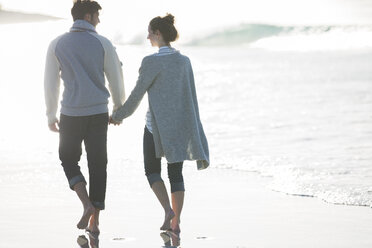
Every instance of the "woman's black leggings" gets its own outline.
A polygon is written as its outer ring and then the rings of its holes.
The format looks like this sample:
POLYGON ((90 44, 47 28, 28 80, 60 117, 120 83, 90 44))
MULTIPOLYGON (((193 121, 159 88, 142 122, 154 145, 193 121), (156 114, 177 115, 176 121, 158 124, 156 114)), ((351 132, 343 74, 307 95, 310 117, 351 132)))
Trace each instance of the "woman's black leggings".
MULTIPOLYGON (((144 133, 143 144, 144 161, 145 173, 149 182, 150 186, 154 183, 158 181, 163 181, 161 177, 161 158, 157 158, 155 154, 155 146, 152 133, 145 127, 144 133)), ((181 191, 185 191, 183 177, 182 172, 183 166, 183 162, 178 162, 176 163, 168 163, 168 175, 171 187, 171 192, 181 191)))

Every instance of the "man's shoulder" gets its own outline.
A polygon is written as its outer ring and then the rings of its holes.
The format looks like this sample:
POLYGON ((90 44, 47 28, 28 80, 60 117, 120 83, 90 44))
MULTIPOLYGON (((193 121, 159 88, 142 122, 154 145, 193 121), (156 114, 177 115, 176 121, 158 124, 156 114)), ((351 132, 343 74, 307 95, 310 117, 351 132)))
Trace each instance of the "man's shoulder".
POLYGON ((59 41, 62 37, 63 37, 68 33, 64 33, 62 34, 61 34, 54 38, 50 43, 54 43, 59 41))
POLYGON ((104 36, 97 33, 89 32, 89 34, 90 34, 100 41, 103 47, 113 47, 113 45, 111 41, 107 38, 104 36))
POLYGON ((65 34, 62 34, 53 39, 49 44, 49 49, 55 49, 57 45, 57 43, 68 33, 63 33, 65 34))

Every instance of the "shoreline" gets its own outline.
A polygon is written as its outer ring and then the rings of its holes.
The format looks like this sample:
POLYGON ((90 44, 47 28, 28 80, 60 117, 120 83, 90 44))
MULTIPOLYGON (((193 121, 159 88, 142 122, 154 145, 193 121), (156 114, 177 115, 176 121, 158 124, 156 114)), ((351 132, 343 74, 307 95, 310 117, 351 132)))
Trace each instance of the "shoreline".
POLYGON ((293 194, 284 192, 277 190, 270 189, 272 192, 286 195, 292 197, 309 198, 313 198, 321 201, 327 204, 338 206, 355 207, 367 208, 372 209, 372 206, 368 205, 359 205, 343 203, 337 203, 331 202, 314 195, 297 194, 293 194))
MULTIPOLYGON (((184 174, 186 190, 181 226, 181 247, 219 247, 223 248, 244 247, 267 247, 286 248, 290 247, 321 248, 351 247, 366 248, 372 245, 371 227, 372 217, 369 209, 329 204, 316 198, 291 196, 283 193, 274 192, 266 187, 268 180, 251 173, 242 173, 222 169, 210 168, 203 171, 197 171, 193 163, 187 163, 184 168, 184 174)), ((75 227, 82 211, 81 205, 75 195, 67 187, 62 170, 56 170, 52 178, 46 179, 40 174, 40 183, 35 188, 15 185, 4 207, 5 214, 0 230, 3 234, 2 243, 8 248, 25 246, 38 248, 49 247, 75 247, 77 239, 83 235, 89 240, 89 236, 75 227), (46 182, 53 183, 52 187, 45 187, 46 182), (26 197, 22 188, 28 188, 26 197), (23 194, 23 203, 17 202, 23 194), (58 228, 49 229, 58 222, 58 228), (21 232, 22 239, 18 239, 21 232)), ((163 218, 163 211, 149 187, 142 170, 141 165, 130 160, 121 160, 113 158, 109 169, 106 208, 102 213, 100 222, 101 234, 99 238, 100 245, 106 248, 127 247, 164 247, 163 236, 159 229, 163 218)), ((169 185, 166 173, 163 171, 162 175, 168 189, 169 185)))
POLYGON ((62 18, 51 16, 39 14, 29 13, 25 13, 16 11, 12 11, 4 10, 0 9, 0 25, 2 24, 23 23, 41 22, 53 20, 60 20, 64 18, 62 18))

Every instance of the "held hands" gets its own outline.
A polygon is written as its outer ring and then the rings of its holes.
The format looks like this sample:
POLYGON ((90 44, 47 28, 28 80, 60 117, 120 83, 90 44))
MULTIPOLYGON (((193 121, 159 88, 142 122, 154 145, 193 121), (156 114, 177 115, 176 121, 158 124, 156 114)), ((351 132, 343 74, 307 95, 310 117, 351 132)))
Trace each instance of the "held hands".
MULTIPOLYGON (((55 122, 48 125, 48 126, 50 130, 50 131, 55 132, 59 132, 59 122, 57 121, 55 122)), ((116 126, 117 125, 119 125, 123 122, 118 122, 113 120, 111 115, 109 119, 109 124, 112 124, 116 126)))
POLYGON ((113 120, 112 116, 111 115, 109 119, 109 124, 113 124, 115 126, 122 124, 121 120, 120 122, 113 120))
MULTIPOLYGON (((50 130, 50 131, 55 132, 59 132, 59 123, 60 122, 56 121, 55 122, 48 125, 48 126, 50 130)), ((122 124, 122 122, 114 121, 111 115, 109 118, 109 124, 118 125, 122 124)))

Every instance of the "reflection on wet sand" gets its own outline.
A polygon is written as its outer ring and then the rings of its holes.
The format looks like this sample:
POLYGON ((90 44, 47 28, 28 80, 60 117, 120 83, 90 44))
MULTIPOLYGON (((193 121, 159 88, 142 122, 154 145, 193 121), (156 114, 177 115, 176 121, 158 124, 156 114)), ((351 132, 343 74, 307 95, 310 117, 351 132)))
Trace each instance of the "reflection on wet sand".
POLYGON ((86 232, 87 235, 86 235, 82 235, 78 236, 77 241, 78 245, 82 248, 99 248, 99 236, 100 235, 89 232, 86 232), (86 236, 87 236, 89 237, 87 238, 86 236))
POLYGON ((82 248, 89 248, 89 244, 88 239, 84 236, 86 235, 80 235, 77 239, 77 241, 78 245, 82 248))
POLYGON ((180 236, 175 233, 171 231, 168 231, 160 233, 160 235, 163 240, 164 244, 163 248, 176 248, 180 246, 180 236))
MULTIPOLYGON (((77 237, 77 242, 80 248, 99 248, 99 234, 97 234, 87 231, 85 235, 81 235, 77 237)), ((161 247, 163 248, 179 248, 180 246, 180 238, 179 234, 177 234, 171 231, 164 231, 166 232, 161 232, 160 235, 164 244, 165 245, 161 247)))

